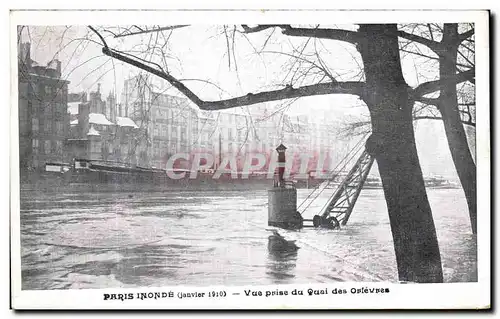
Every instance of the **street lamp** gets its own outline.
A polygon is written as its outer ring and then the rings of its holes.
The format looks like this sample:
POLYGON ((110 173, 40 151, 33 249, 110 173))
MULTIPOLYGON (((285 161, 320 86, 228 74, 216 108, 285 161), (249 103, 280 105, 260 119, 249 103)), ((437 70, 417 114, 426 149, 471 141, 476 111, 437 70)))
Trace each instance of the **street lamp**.
POLYGON ((286 159, 285 152, 287 148, 282 144, 281 144, 275 149, 278 153, 278 186, 284 187, 284 175, 286 159))

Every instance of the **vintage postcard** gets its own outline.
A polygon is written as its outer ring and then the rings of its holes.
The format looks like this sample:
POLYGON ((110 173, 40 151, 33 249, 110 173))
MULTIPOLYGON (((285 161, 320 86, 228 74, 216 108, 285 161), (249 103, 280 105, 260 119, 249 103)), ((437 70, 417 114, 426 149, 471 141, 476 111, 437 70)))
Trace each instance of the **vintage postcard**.
POLYGON ((29 11, 11 11, 11 189, 11 300, 13 309, 490 309, 490 227, 489 12, 485 11, 329 11, 271 10, 29 11))

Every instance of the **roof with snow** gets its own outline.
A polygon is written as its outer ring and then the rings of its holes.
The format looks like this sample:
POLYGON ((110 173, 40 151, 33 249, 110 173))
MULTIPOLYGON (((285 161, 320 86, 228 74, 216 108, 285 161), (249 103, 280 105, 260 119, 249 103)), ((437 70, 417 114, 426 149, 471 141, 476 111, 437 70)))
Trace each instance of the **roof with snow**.
POLYGON ((98 136, 101 134, 95 129, 94 128, 92 124, 91 126, 88 133, 87 134, 87 135, 94 136, 98 136))
POLYGON ((104 114, 96 113, 90 113, 89 116, 89 122, 90 124, 109 125, 114 125, 114 123, 110 122, 105 116, 104 114))
POLYGON ((122 127, 128 127, 139 128, 133 120, 127 117, 116 117, 116 124, 122 127))

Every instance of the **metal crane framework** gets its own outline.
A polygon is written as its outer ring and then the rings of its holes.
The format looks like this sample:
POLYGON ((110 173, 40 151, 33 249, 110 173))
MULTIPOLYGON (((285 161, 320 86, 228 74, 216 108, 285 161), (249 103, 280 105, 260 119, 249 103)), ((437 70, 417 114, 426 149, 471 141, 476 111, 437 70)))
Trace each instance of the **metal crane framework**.
MULTIPOLYGON (((339 185, 336 190, 324 206, 319 215, 315 215, 312 219, 304 219, 304 222, 309 222, 309 225, 304 223, 304 227, 315 227, 338 228, 342 225, 346 225, 365 182, 375 159, 373 156, 369 155, 365 149, 355 164, 339 185)), ((333 179, 332 179, 327 183, 331 183, 333 179)))

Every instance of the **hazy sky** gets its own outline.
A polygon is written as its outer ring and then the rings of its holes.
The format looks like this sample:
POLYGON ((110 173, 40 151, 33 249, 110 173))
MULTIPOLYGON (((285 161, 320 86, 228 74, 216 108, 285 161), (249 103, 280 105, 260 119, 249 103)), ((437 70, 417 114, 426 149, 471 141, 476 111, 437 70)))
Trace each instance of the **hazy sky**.
MULTIPOLYGON (((148 60, 153 60, 179 79, 195 79, 212 82, 216 85, 200 81, 188 81, 184 83, 204 100, 216 100, 279 87, 293 82, 294 86, 316 83, 321 76, 315 67, 304 61, 295 62, 290 56, 300 53, 318 65, 328 68, 338 81, 363 80, 362 64, 359 54, 352 45, 343 42, 282 36, 279 30, 268 30, 247 35, 234 31, 233 27, 199 25, 168 31, 118 38, 98 27, 110 47, 134 54, 148 60), (309 69, 308 77, 299 75, 309 69)), ((119 101, 124 79, 139 74, 138 69, 103 55, 99 39, 85 26, 55 27, 42 27, 30 26, 23 29, 22 42, 31 42, 32 58, 43 65, 55 57, 62 61, 63 77, 70 81, 70 92, 95 91, 99 82, 104 95, 113 90, 119 101)), ((341 122, 368 116, 368 110, 357 97, 346 95, 328 95, 298 99, 285 110, 291 114, 306 114, 341 122)), ((454 175, 454 169, 446 142, 442 125, 439 121, 420 121, 416 128, 418 146, 424 174, 454 175)), ((416 86, 422 81, 435 80, 438 76, 437 64, 414 56, 402 55, 402 64, 405 78, 410 86, 416 86)), ((178 95, 165 81, 155 78, 154 83, 158 90, 166 90, 166 93, 178 95)), ((105 27, 116 34, 124 31, 122 27, 105 27)), ((269 107, 280 107, 284 102, 267 103, 269 107)), ((355 26, 334 26, 355 30, 355 26)))
MULTIPOLYGON (((132 53, 149 60, 153 60, 164 66, 164 61, 172 75, 182 79, 197 79, 210 81, 217 84, 223 91, 207 83, 196 81, 189 81, 185 83, 203 99, 212 100, 231 97, 276 87, 292 82, 296 86, 302 84, 311 84, 317 82, 318 78, 310 76, 302 78, 294 77, 293 72, 298 63, 290 64, 291 57, 283 54, 297 54, 298 50, 307 56, 317 51, 324 64, 338 80, 362 80, 362 63, 358 54, 353 45, 343 42, 283 36, 280 31, 271 29, 245 36, 239 32, 235 32, 233 45, 233 27, 212 26, 200 25, 159 33, 151 33, 115 39, 109 32, 101 32, 110 47, 132 53), (160 46, 165 56, 165 61, 160 57, 160 46), (155 44, 158 50, 148 50, 155 44), (300 50, 307 43, 306 50, 300 50)), ((22 40, 32 42, 32 57, 44 65, 56 55, 63 62, 63 77, 70 81, 70 91, 93 91, 100 82, 104 92, 115 91, 119 100, 124 79, 139 73, 139 69, 102 55, 100 41, 87 27, 80 26, 62 27, 30 27, 23 30, 22 40)), ((289 111, 305 114, 327 108, 328 112, 351 113, 359 113, 362 108, 351 109, 354 105, 364 105, 354 97, 346 95, 331 95, 300 99, 289 111)), ((424 60, 414 57, 403 57, 403 67, 406 80, 412 86, 417 85, 419 81, 414 64, 422 64, 424 60)), ((429 79, 437 78, 437 69, 425 67, 425 73, 429 79)), ((155 84, 162 90, 170 86, 164 80, 156 79, 155 84)), ((124 31, 118 27, 105 27, 113 32, 118 33, 124 31)), ((301 70, 310 68, 310 63, 301 61, 301 70)), ((179 94, 174 90, 169 90, 169 94, 179 94)), ((355 26, 336 26, 351 29, 355 26)), ((318 64, 317 59, 307 57, 318 64)))

